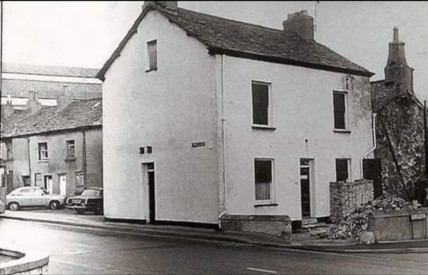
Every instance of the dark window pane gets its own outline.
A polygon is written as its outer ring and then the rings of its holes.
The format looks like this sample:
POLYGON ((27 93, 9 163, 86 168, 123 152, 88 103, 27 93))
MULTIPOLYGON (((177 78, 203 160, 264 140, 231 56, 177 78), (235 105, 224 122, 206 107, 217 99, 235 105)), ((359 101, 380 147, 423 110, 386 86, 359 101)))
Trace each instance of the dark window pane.
POLYGON ((157 43, 156 41, 152 41, 147 43, 148 47, 149 61, 149 69, 152 70, 157 69, 157 43))
POLYGON ((253 113, 253 124, 257 124, 266 125, 268 124, 268 118, 269 96, 269 89, 268 85, 253 83, 252 86, 253 113))
POLYGON ((345 114, 346 110, 345 105, 345 94, 341 93, 335 93, 333 94, 334 98, 334 128, 337 129, 344 129, 346 128, 345 121, 345 114))
POLYGON ((256 183, 271 182, 272 180, 272 174, 271 165, 271 161, 255 161, 255 179, 256 183))
POLYGON ((337 182, 342 181, 347 181, 349 176, 348 173, 348 160, 346 159, 336 159, 336 180, 337 182))

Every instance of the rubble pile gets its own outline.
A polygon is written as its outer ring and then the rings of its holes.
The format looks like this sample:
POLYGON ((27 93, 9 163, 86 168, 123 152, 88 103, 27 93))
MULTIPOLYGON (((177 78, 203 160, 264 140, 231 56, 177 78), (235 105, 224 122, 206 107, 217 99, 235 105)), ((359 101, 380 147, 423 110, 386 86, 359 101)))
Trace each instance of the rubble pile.
POLYGON ((412 208, 412 204, 406 201, 401 198, 393 196, 389 194, 385 194, 372 201, 364 204, 357 208, 347 215, 342 219, 337 221, 333 226, 328 229, 326 233, 319 237, 331 239, 358 239, 361 234, 367 230, 368 226, 368 218, 371 213, 376 210, 384 210, 388 211, 393 210, 397 210, 409 208, 412 208))

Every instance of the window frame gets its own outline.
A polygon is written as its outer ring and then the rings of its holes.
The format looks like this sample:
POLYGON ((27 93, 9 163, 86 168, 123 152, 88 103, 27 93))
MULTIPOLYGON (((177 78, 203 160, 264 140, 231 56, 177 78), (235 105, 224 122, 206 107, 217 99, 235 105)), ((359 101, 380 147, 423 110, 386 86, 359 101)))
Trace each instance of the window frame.
POLYGON ((9 160, 13 159, 13 145, 12 140, 5 140, 6 154, 6 159, 9 160))
POLYGON ((44 162, 49 161, 49 157, 48 142, 38 142, 38 161, 40 162, 44 162), (41 149, 41 145, 43 144, 46 144, 46 149, 44 150, 41 149), (45 155, 47 156, 42 158, 43 154, 43 153, 47 154, 45 155))
POLYGON ((346 161, 347 167, 347 169, 348 177, 346 181, 344 181, 345 183, 350 182, 352 182, 352 163, 351 158, 336 158, 335 161, 335 168, 336 182, 340 182, 339 181, 337 178, 338 174, 337 168, 337 162, 338 160, 342 160, 346 161))
POLYGON ((274 130, 273 124, 273 120, 272 91, 272 84, 271 82, 252 80, 251 83, 251 105, 252 117, 251 115, 252 127, 254 129, 270 129, 274 130), (254 101, 255 96, 254 95, 255 91, 253 87, 255 85, 266 86, 267 88, 267 97, 268 95, 267 103, 267 111, 266 109, 267 122, 266 124, 256 123, 255 122, 255 107, 257 106, 254 101))
POLYGON ((147 55, 146 53, 147 59, 147 67, 146 72, 157 71, 158 69, 158 46, 157 39, 153 39, 146 41, 146 45, 147 55), (155 46, 154 57, 152 56, 153 52, 150 51, 150 46, 153 45, 155 46), (151 61, 154 61, 154 66, 152 67, 153 62, 151 61), (154 59, 154 60, 152 59, 153 57, 154 59))
POLYGON ((254 204, 255 206, 274 205, 278 205, 274 202, 276 201, 275 190, 275 162, 274 158, 254 158, 253 163, 253 170, 254 168, 253 177, 254 198, 254 204), (261 200, 257 200, 256 195, 257 190, 256 187, 257 183, 256 178, 257 178, 256 171, 256 162, 259 161, 264 161, 262 162, 269 161, 271 164, 271 171, 270 194, 270 198, 268 199, 261 200))
POLYGON ((349 102, 349 92, 346 90, 333 90, 333 126, 334 132, 339 132, 350 133, 350 123, 349 102), (344 96, 344 109, 345 109, 343 114, 344 124, 344 128, 337 128, 336 125, 336 113, 335 98, 335 94, 339 94, 344 96))
POLYGON ((76 157, 75 144, 75 140, 73 139, 69 139, 71 140, 66 140, 66 159, 70 160, 71 159, 75 159, 76 157), (70 147, 72 144, 72 149, 71 151, 70 147), (72 150, 72 153, 71 155, 70 153, 72 150))

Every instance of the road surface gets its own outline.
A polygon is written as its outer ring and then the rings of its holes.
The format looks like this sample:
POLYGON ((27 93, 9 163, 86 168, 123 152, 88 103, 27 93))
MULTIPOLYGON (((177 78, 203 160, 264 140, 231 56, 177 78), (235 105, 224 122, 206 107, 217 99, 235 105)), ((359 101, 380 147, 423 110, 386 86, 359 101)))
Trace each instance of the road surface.
POLYGON ((428 254, 343 254, 288 250, 232 243, 190 240, 164 237, 153 237, 68 226, 64 226, 5 219, 0 219, 0 248, 2 243, 11 244, 33 250, 44 252, 50 255, 49 274, 408 274, 412 273, 421 274, 428 274, 428 254))

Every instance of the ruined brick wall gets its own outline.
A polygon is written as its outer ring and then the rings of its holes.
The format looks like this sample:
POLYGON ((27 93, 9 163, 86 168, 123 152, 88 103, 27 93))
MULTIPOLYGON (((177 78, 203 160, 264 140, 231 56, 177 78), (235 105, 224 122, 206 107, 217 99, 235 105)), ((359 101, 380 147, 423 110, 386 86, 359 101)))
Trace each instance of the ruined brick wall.
MULTIPOLYGON (((377 148, 375 151, 375 158, 381 159, 382 167, 382 175, 383 189, 388 192, 408 200, 407 193, 402 183, 390 149, 386 135, 387 132, 388 134, 407 189, 410 195, 410 200, 416 197, 414 184, 424 176, 425 166, 424 141, 423 118, 423 109, 420 103, 409 94, 404 94, 391 99, 377 110, 378 116, 378 120, 376 132, 377 148), (380 119, 384 120, 385 130, 382 126, 380 119)), ((388 88, 383 91, 388 94, 388 88)))
POLYGON ((356 180, 358 181, 342 183, 344 182, 330 182, 330 217, 333 222, 338 220, 342 218, 347 214, 353 211, 357 207, 374 199, 373 181, 365 180, 356 180))

